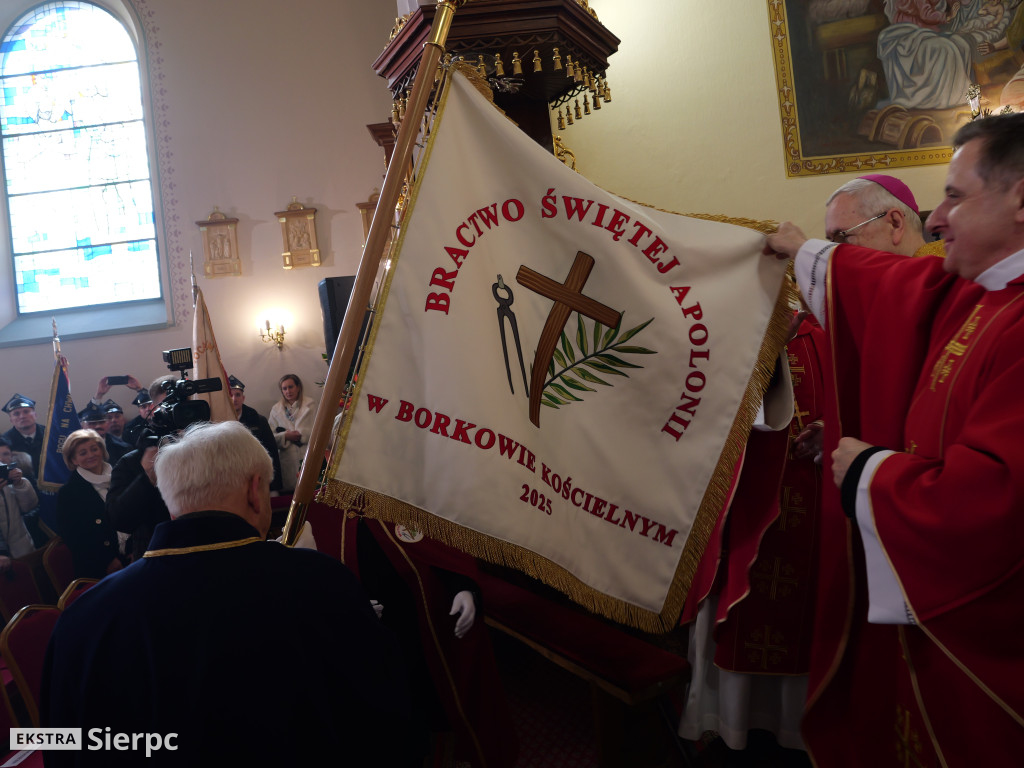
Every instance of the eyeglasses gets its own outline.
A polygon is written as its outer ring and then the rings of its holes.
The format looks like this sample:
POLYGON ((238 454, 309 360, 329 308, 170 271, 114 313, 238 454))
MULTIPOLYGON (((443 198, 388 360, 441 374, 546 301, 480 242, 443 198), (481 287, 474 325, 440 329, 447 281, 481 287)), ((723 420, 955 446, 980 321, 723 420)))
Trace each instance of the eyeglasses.
POLYGON ((839 244, 845 243, 849 235, 862 227, 887 215, 888 211, 883 212, 849 228, 838 231, 828 238, 832 242, 839 244))

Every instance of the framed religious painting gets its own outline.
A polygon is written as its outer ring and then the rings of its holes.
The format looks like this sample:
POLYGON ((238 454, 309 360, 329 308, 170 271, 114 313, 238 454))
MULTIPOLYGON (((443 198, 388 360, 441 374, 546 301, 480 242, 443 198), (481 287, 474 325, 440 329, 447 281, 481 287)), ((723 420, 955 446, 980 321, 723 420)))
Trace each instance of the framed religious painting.
POLYGON ((316 234, 315 221, 316 208, 305 207, 294 198, 284 211, 275 212, 282 227, 283 249, 283 268, 288 269, 305 266, 320 266, 321 262, 316 234))
POLYGON ((944 163, 951 157, 950 142, 956 130, 979 113, 1021 109, 1024 103, 1024 0, 767 0, 787 170, 789 177, 944 163))
POLYGON ((227 217, 216 207, 206 220, 196 222, 200 229, 203 242, 204 256, 204 273, 206 277, 237 276, 241 274, 241 265, 237 243, 237 224, 240 219, 227 217))

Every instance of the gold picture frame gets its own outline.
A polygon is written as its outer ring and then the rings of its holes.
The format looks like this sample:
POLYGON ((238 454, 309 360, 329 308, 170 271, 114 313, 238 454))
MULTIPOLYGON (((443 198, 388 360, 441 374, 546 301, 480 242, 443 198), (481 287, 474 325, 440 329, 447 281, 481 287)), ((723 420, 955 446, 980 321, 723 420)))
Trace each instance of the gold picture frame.
POLYGON ((228 217, 215 206, 206 220, 194 222, 199 226, 203 242, 204 256, 204 273, 207 278, 241 275, 241 264, 237 242, 237 224, 240 219, 228 217))
POLYGON ((832 20, 821 12, 828 4, 797 0, 768 0, 767 4, 786 163, 786 176, 793 177, 849 172, 885 171, 892 168, 947 163, 952 155, 950 144, 954 132, 973 117, 966 90, 972 82, 981 88, 981 109, 996 111, 1016 98, 1006 84, 1024 77, 1024 52, 1000 41, 1015 33, 1009 16, 979 14, 982 3, 958 3, 929 20, 891 22, 881 3, 871 2, 860 15, 832 20))
POLYGON ((281 225, 283 242, 283 269, 308 266, 320 266, 321 262, 316 233, 315 222, 316 208, 307 208, 293 197, 292 201, 284 211, 275 212, 281 225))

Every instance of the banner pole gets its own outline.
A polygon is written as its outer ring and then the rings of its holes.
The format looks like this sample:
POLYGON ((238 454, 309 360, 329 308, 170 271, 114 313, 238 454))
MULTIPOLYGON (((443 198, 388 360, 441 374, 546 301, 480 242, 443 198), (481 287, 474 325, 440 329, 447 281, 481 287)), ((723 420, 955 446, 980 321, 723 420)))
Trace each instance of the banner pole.
POLYGON ((336 344, 315 417, 311 435, 284 527, 282 542, 293 547, 298 539, 314 494, 338 404, 355 351, 364 314, 368 305, 398 201, 434 82, 435 73, 443 55, 445 42, 456 10, 469 0, 439 0, 429 38, 425 45, 406 111, 406 118, 401 121, 395 146, 357 271, 356 278, 336 344))

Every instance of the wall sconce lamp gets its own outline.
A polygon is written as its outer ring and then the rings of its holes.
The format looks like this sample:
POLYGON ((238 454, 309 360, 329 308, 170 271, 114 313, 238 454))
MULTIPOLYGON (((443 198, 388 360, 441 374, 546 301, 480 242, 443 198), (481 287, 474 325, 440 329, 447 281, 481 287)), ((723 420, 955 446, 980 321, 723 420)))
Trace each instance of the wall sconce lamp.
POLYGON ((278 325, 272 329, 270 320, 265 320, 265 327, 259 327, 259 334, 262 341, 266 343, 275 343, 278 349, 282 349, 285 335, 285 329, 283 325, 278 325))

